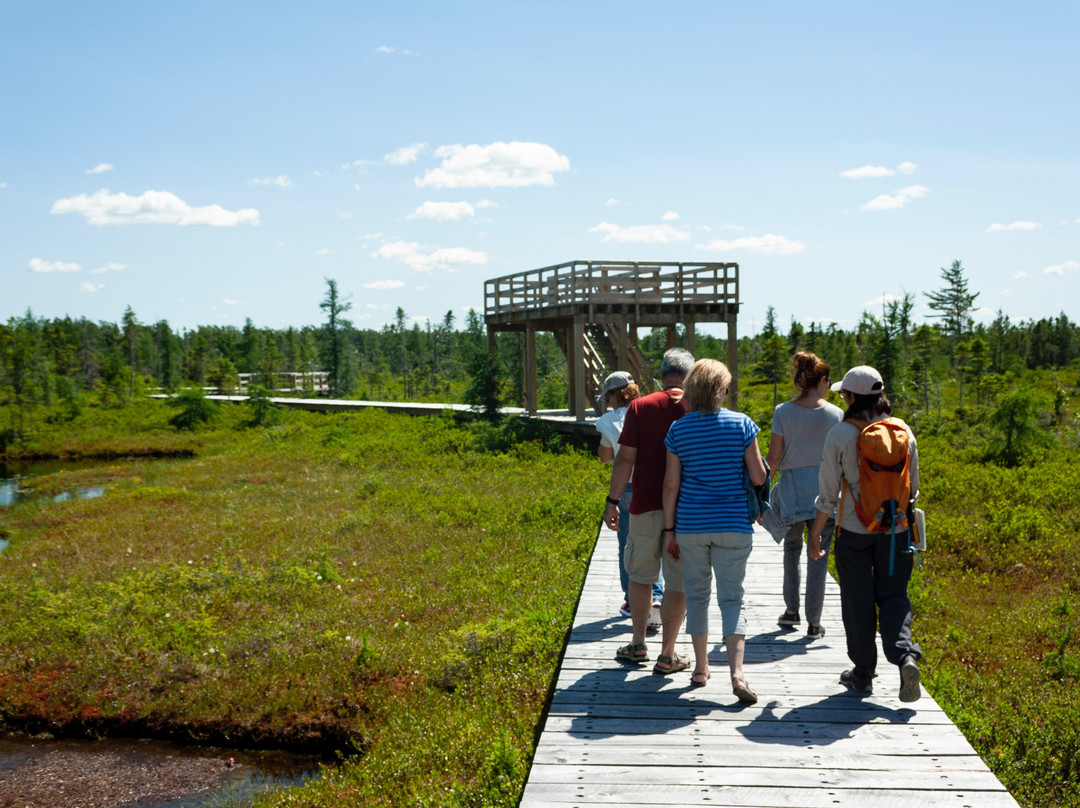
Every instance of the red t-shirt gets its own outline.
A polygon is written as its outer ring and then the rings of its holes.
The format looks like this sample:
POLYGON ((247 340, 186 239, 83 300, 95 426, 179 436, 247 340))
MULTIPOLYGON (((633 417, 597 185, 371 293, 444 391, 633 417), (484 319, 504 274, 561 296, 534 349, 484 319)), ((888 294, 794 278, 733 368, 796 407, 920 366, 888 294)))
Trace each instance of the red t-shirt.
POLYGON ((639 514, 662 509, 662 490, 666 467, 666 453, 665 440, 669 427, 686 412, 682 389, 675 388, 657 392, 634 400, 628 405, 623 428, 619 441, 620 445, 637 448, 632 482, 633 492, 629 509, 631 514, 639 514))

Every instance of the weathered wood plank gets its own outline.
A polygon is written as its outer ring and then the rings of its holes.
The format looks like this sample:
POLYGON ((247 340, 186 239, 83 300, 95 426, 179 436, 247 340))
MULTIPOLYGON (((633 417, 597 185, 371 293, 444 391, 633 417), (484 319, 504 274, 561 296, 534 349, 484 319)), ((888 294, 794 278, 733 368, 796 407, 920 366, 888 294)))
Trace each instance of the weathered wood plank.
MULTIPOLYGON (((909 705, 897 701, 898 674, 882 660, 873 696, 852 694, 839 685, 838 674, 848 666, 837 585, 829 580, 823 618, 827 635, 813 642, 802 636, 805 624, 792 631, 779 629, 774 621, 782 610, 782 550, 760 530, 747 569, 746 613, 749 626, 745 663, 746 676, 761 698, 757 705, 739 705, 730 691, 725 648, 715 639, 708 652, 713 678, 705 688, 691 688, 688 673, 652 675, 651 663, 637 667, 616 662, 615 650, 631 638, 631 622, 616 612, 621 601, 614 534, 602 527, 521 806, 562 805, 683 806, 804 808, 892 806, 1015 808, 1016 804, 929 694, 909 705)), ((653 658, 660 651, 659 637, 654 632, 646 638, 653 658)), ((681 635, 676 649, 690 656, 689 638, 681 635)), ((714 603, 709 619, 719 627, 719 613, 714 603)))

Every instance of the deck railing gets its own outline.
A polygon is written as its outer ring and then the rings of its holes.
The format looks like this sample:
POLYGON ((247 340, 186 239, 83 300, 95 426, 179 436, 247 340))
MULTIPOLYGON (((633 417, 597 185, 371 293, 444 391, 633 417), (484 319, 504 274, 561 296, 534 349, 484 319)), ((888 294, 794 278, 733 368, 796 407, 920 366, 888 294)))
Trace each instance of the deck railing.
POLYGON ((495 278, 485 282, 485 315, 489 316, 568 305, 663 305, 728 303, 736 305, 738 301, 738 264, 732 263, 653 262, 575 261, 495 278))

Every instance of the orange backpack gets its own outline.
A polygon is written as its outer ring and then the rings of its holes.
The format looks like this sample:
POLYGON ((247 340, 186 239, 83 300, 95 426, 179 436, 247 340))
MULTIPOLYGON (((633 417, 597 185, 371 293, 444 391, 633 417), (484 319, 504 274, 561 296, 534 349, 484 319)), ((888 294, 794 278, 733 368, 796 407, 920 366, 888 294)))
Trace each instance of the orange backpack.
POLYGON ((911 484, 909 458, 909 434, 902 420, 892 418, 871 422, 848 420, 861 430, 856 443, 859 462, 860 499, 855 504, 856 513, 862 524, 870 531, 904 531, 908 529, 908 507, 910 502, 911 484))

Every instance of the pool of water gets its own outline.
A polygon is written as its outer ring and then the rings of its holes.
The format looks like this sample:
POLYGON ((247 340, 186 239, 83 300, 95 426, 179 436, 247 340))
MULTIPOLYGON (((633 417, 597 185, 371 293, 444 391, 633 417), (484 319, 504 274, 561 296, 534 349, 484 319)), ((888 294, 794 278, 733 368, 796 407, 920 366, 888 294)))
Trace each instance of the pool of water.
MULTIPOLYGON (((8 508, 20 501, 36 497, 40 497, 53 502, 63 502, 75 499, 90 499, 103 496, 109 488, 105 485, 72 485, 45 495, 39 494, 24 487, 21 482, 28 478, 56 473, 60 471, 71 471, 89 469, 102 466, 104 462, 99 460, 85 461, 71 461, 49 460, 20 463, 0 463, 0 508, 8 508)), ((116 465, 117 461, 112 461, 111 465, 116 465)))
POLYGON ((320 761, 314 757, 281 752, 232 750, 212 747, 188 747, 155 741, 129 740, 62 740, 40 741, 0 739, 0 805, 51 802, 67 805, 66 794, 77 798, 69 804, 128 805, 133 795, 139 808, 220 808, 248 805, 255 796, 266 791, 298 786, 318 775, 320 761))

